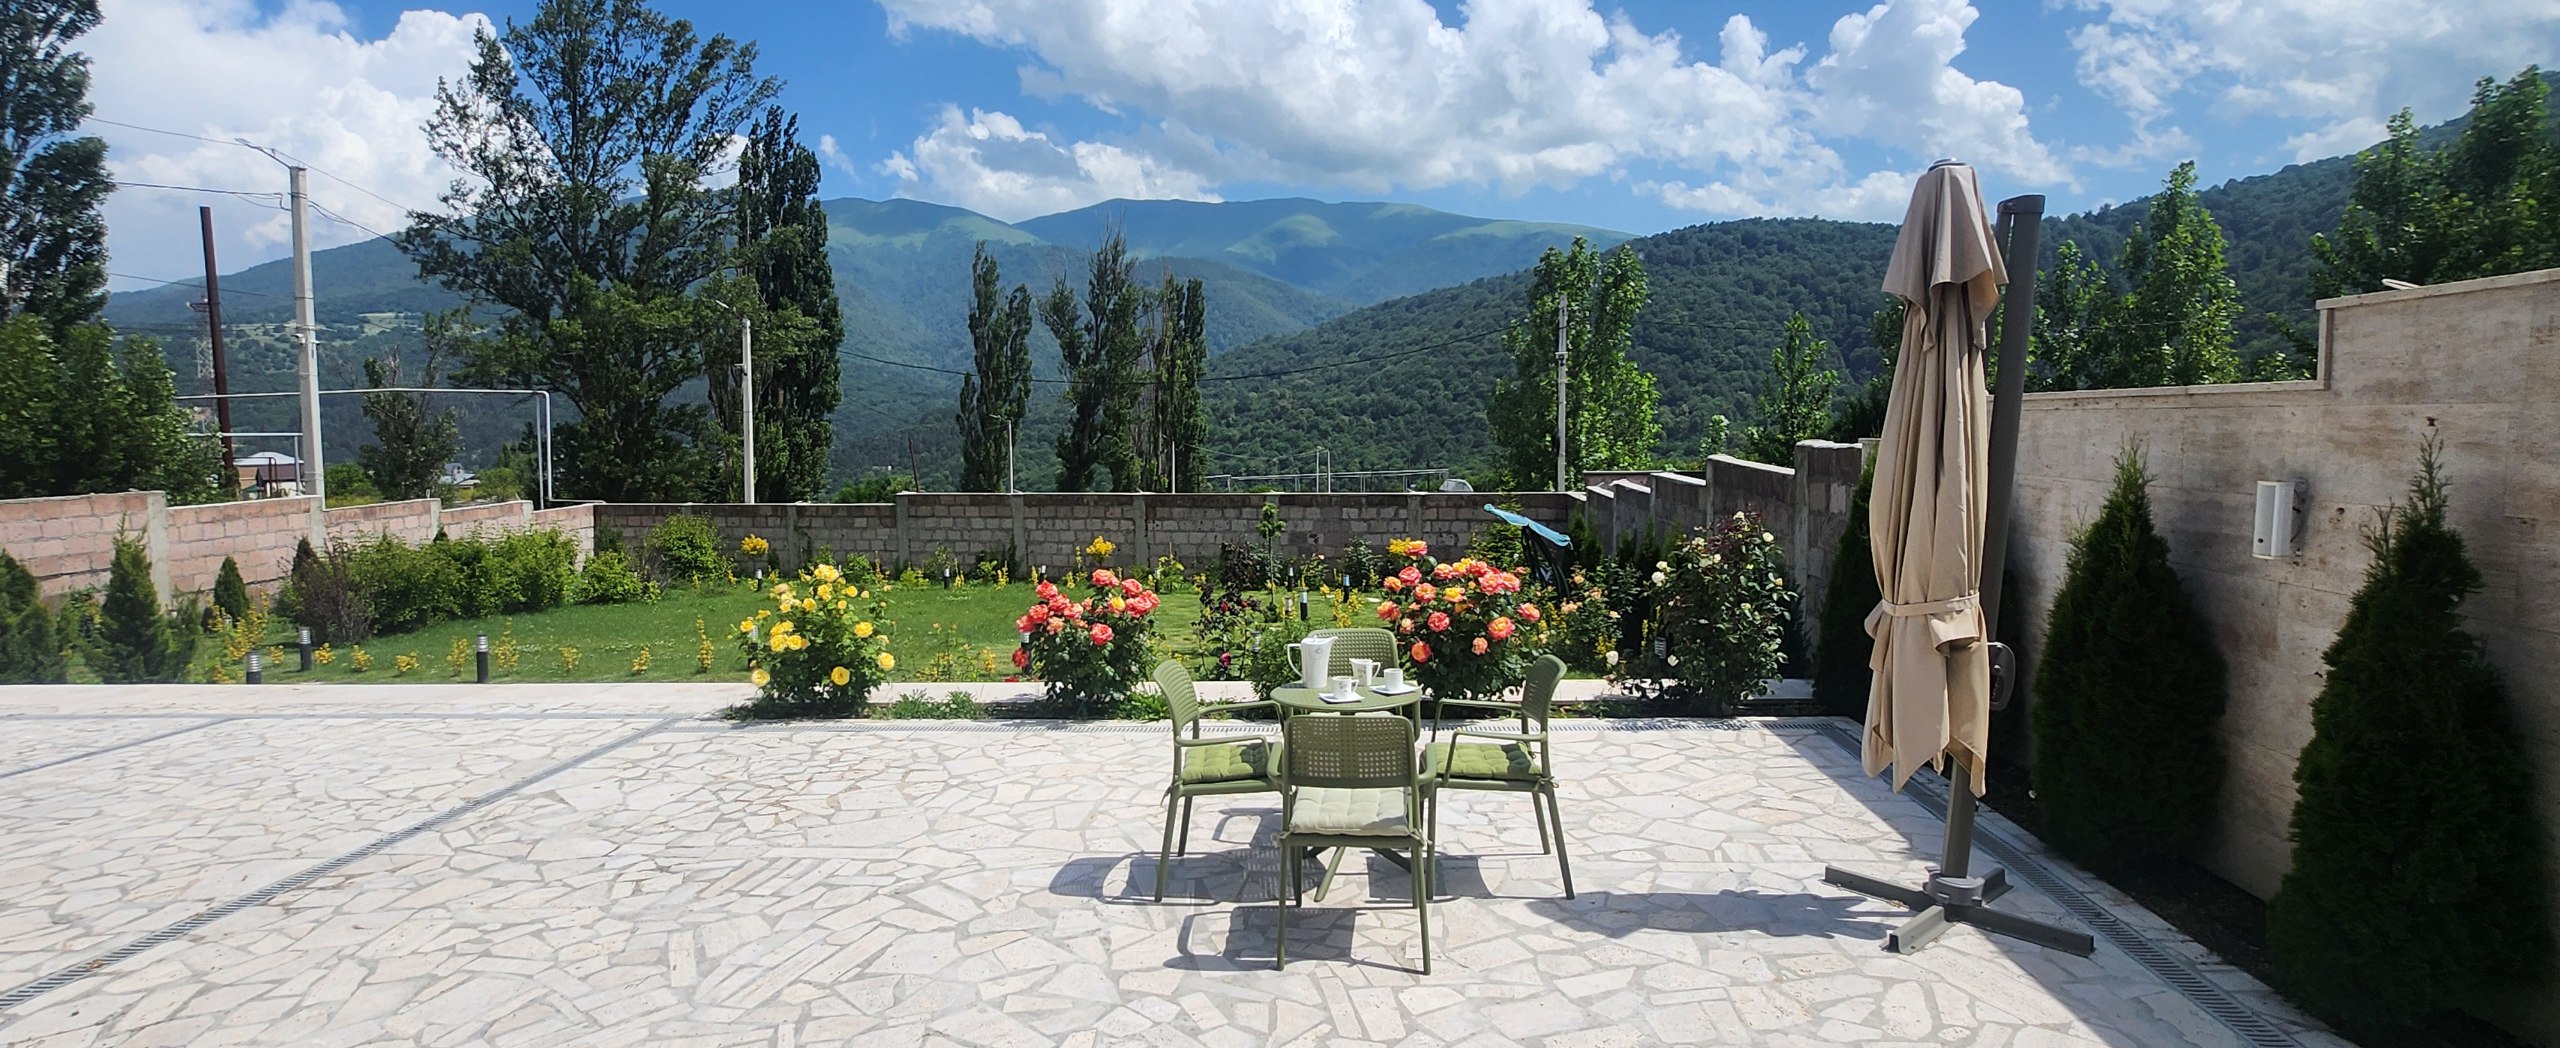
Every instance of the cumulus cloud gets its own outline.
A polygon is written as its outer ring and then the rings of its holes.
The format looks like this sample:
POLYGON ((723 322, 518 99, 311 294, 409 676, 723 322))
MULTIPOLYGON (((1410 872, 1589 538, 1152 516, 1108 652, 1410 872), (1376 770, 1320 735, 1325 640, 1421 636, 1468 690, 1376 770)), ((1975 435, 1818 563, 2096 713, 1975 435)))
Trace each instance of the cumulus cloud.
MULTIPOLYGON (((408 10, 381 39, 358 39, 345 13, 332 3, 298 0, 269 16, 250 0, 103 0, 103 23, 80 44, 93 60, 92 100, 98 117, 201 136, 206 142, 94 123, 87 128, 110 143, 110 167, 122 180, 281 193, 287 174, 275 160, 232 143, 237 138, 276 148, 388 200, 317 174, 309 180, 313 200, 353 222, 387 233, 404 223, 403 207, 429 207, 453 173, 430 155, 419 129, 429 113, 438 76, 457 77, 467 68, 474 30, 489 24, 482 16, 408 10)), ((151 277, 187 277, 202 270, 194 210, 200 203, 215 205, 225 268, 238 268, 289 250, 289 219, 283 212, 239 199, 123 188, 107 204, 112 270, 151 277)), ((314 245, 331 246, 371 238, 363 228, 314 215, 314 245)))
POLYGON ((936 124, 915 140, 908 152, 893 153, 877 170, 899 182, 901 195, 918 195, 929 188, 932 198, 1008 221, 1077 208, 1114 198, 1216 200, 1202 176, 1144 153, 1098 142, 1059 142, 1045 132, 1028 129, 1005 112, 944 107, 936 124))
MULTIPOLYGON (((1474 183, 1512 192, 1625 174, 1632 163, 1660 164, 1698 175, 1704 184, 1648 183, 1663 199, 1728 212, 1797 212, 1851 205, 1870 215, 1899 213, 1868 203, 1875 172, 1850 172, 1823 134, 1881 144, 1919 162, 1952 153, 2031 185, 2067 181, 2068 167, 2029 132, 2023 98, 2014 88, 1970 78, 1952 66, 1975 12, 1960 0, 1892 0, 1840 20, 1826 55, 1808 69, 1804 46, 1772 48, 1764 31, 1739 14, 1725 23, 1708 58, 1694 57, 1676 32, 1649 33, 1582 0, 1470 0, 1453 26, 1424 0, 1273 0, 1252 4, 1200 4, 1161 0, 883 0, 893 33, 944 31, 1029 53, 1023 89, 1153 121, 1146 133, 1168 141, 1208 141, 1178 168, 1198 172, 1194 188, 1227 180, 1337 185, 1368 192, 1474 183)), ((917 156, 892 158, 920 170, 914 192, 943 192, 917 156)), ((1109 145, 1143 164, 1158 151, 1109 145)), ((1094 145, 1043 141, 1055 153, 1094 145)), ((929 138, 948 137, 950 117, 929 138)))
POLYGON ((831 134, 821 134, 818 143, 817 153, 824 165, 851 175, 860 176, 862 172, 852 158, 843 151, 838 140, 831 134))
POLYGON ((2238 116, 2270 116, 2310 121, 2315 125, 2284 143, 2297 159, 2310 159, 2362 147, 2381 137, 2383 115, 2408 105, 2424 120, 2441 120, 2459 114, 2479 76, 2506 78, 2530 63, 2547 60, 2560 42, 2560 7, 2547 0, 2463 0, 2445 3, 2410 3, 2405 0, 2274 0, 2205 4, 2182 0, 2075 0, 2096 19, 2072 34, 2081 81, 2121 106, 2142 133, 2167 134, 2153 125, 2174 118, 2181 94, 2204 95, 2219 111, 2238 116))

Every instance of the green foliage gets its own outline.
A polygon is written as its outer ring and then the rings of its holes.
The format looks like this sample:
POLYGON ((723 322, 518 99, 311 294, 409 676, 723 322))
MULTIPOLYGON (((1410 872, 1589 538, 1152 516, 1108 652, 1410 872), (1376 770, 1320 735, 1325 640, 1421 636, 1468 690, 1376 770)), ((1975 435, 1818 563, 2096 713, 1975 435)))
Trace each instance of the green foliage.
POLYGON ((66 643, 52 612, 43 605, 37 580, 19 561, 0 550, 0 684, 30 684, 63 683, 67 678, 66 643))
MULTIPOLYGON (((1498 520, 1478 527, 1471 532, 1467 552, 1468 556, 1506 570, 1518 569, 1525 565, 1524 529, 1520 526, 1498 520)), ((1518 513, 1522 507, 1515 500, 1500 507, 1518 513)))
POLYGON ((54 335, 39 316, 24 313, 0 324, 0 498, 23 498, 131 490, 164 490, 177 503, 208 502, 229 489, 220 476, 219 447, 174 400, 174 381, 157 345, 147 340, 127 340, 119 350, 105 327, 84 324, 54 335))
POLYGON ((647 536, 646 547, 656 564, 656 573, 669 583, 694 585, 727 578, 729 570, 727 558, 710 520, 697 514, 677 513, 660 522, 647 536))
POLYGON ((2436 441, 2427 442, 2409 498, 2389 509, 2366 539, 2373 558, 2337 638, 2324 654, 2325 680, 2312 706, 2313 735, 2296 768, 2298 798, 2292 816, 2293 865, 2268 908, 2268 944, 2279 968, 2301 1000, 2351 1025, 2424 1024, 2430 1012, 2481 999, 2503 988, 2539 987, 2553 955, 2548 919, 2549 829, 2537 820, 2530 765, 2504 683, 2463 621, 2462 602, 2483 584, 2460 535, 2446 521, 2448 498, 2436 441))
POLYGON ((1568 481, 1584 470, 1650 468, 1662 439, 1654 377, 1630 360, 1635 324, 1650 294, 1643 262, 1634 250, 1622 247, 1603 256, 1578 237, 1568 252, 1548 248, 1533 271, 1528 293, 1529 313, 1506 330, 1502 343, 1513 364, 1513 377, 1498 381, 1484 403, 1488 429, 1505 465, 1510 488, 1541 491, 1553 484, 1557 459, 1556 362, 1560 307, 1567 364, 1565 461, 1568 481))
POLYGON ((1138 440, 1144 461, 1145 486, 1151 490, 1176 491, 1197 490, 1201 484, 1209 426, 1199 385, 1208 357, 1204 282, 1194 279, 1179 283, 1168 273, 1151 303, 1155 318, 1145 349, 1152 380, 1146 391, 1148 410, 1138 440))
POLYGON ((1881 366, 1856 391, 1838 400, 1827 439, 1847 443, 1881 435, 1908 305, 1897 296, 1887 295, 1887 304, 1872 314, 1867 333, 1867 345, 1878 357, 1881 366))
POLYGON ((2225 240, 2219 226, 2198 201, 2192 160, 2172 171, 2162 193, 2152 197, 2148 220, 2128 242, 2120 262, 2132 291, 2100 341, 2108 359, 2096 370, 2106 388, 2189 385, 2236 381, 2240 374, 2233 327, 2241 311, 2237 288, 2224 263, 2225 240))
POLYGON ((1681 684, 1695 711, 1708 715, 1728 715, 1742 700, 1760 692, 1766 681, 1780 674, 1785 627, 1795 598, 1783 579, 1782 550, 1775 537, 1748 513, 1736 513, 1670 547, 1662 561, 1652 567, 1652 633, 1665 641, 1667 673, 1681 684))
POLYGON ((981 240, 972 261, 973 298, 967 321, 973 347, 974 373, 963 378, 956 421, 961 441, 960 491, 1000 491, 1019 466, 1014 460, 1019 425, 1028 405, 1031 371, 1029 340, 1032 318, 1031 298, 1026 286, 1019 285, 1002 298, 1000 267, 981 240))
POLYGON ((174 682, 183 679, 199 635, 190 615, 166 613, 160 605, 148 556, 140 543, 120 535, 115 540, 109 582, 101 605, 99 635, 86 660, 106 683, 174 682))
POLYGON ((1035 588, 1037 599, 1017 626, 1028 635, 1026 667, 1044 683, 1046 698, 1071 716, 1094 716, 1109 711, 1146 679, 1154 658, 1150 642, 1158 596, 1133 579, 1124 581, 1105 568, 1084 575, 1070 576, 1062 587, 1044 581, 1035 588), (1084 590, 1081 600, 1072 594, 1084 590))
POLYGON ((348 547, 355 584, 372 608, 372 627, 377 634, 401 634, 441 621, 462 617, 476 605, 476 598, 469 591, 469 573, 460 557, 442 554, 427 546, 412 546, 392 536, 384 535, 348 547))
POLYGON ((1145 342, 1139 323, 1145 295, 1134 283, 1134 264, 1121 237, 1108 235, 1089 260, 1086 296, 1081 308, 1062 273, 1039 308, 1042 321, 1058 345, 1068 387, 1064 395, 1074 415, 1056 442, 1059 491, 1092 491, 1100 470, 1111 473, 1111 490, 1130 491, 1139 489, 1135 426, 1140 387, 1137 371, 1145 342))
POLYGON ((1828 366, 1830 345, 1812 336, 1810 324, 1802 314, 1795 314, 1785 323, 1783 344, 1772 350, 1769 359, 1770 377, 1761 394, 1743 441, 1743 454, 1750 459, 1793 468, 1796 442, 1821 437, 1831 427, 1831 408, 1842 375, 1828 366))
POLYGON ((2223 762, 2216 724, 2226 706, 2225 668, 2208 629, 2169 561, 2169 545, 2155 527, 2142 455, 2130 447, 2119 456, 2114 487, 2094 522, 2074 539, 2049 619, 2036 679, 2034 787, 2046 839, 2066 854, 2097 869, 2166 863, 2189 854, 2206 830, 2222 780, 2223 762))
POLYGON ((838 503, 886 503, 894 501, 898 492, 920 490, 918 479, 911 474, 889 473, 877 473, 840 486, 829 500, 838 503))
POLYGON ((252 603, 244 578, 234 558, 226 556, 221 563, 212 593, 213 605, 234 622, 244 620, 249 616, 252 603))
POLYGON ((734 716, 760 718, 801 717, 841 718, 865 716, 871 691, 886 682, 896 663, 887 650, 886 601, 878 595, 864 597, 837 589, 851 584, 833 564, 821 563, 799 573, 796 581, 777 582, 766 592, 776 606, 743 623, 738 642, 751 667, 750 680, 759 687, 756 699, 729 712, 734 716))
MULTIPOLYGON (((743 231, 740 265, 757 292, 763 316, 756 320, 758 500, 785 503, 816 498, 825 480, 834 443, 833 413, 839 405, 844 318, 829 250, 829 220, 818 195, 821 179, 820 159, 797 139, 797 118, 769 105, 746 135, 739 158, 736 204, 743 231)), ((705 354, 706 375, 716 378, 728 373, 714 364, 727 362, 717 354, 705 354)), ((723 424, 734 430, 734 422, 724 413, 723 424)))
MULTIPOLYGON (((459 425, 453 409, 430 412, 425 394, 370 393, 363 395, 362 413, 373 425, 375 442, 360 446, 357 459, 376 490, 393 499, 417 499, 436 496, 444 465, 453 460, 459 447, 459 425)), ((412 378, 416 386, 431 387, 439 385, 441 357, 456 347, 467 345, 467 309, 429 315, 425 320, 423 366, 412 378)), ((369 388, 397 387, 412 384, 404 379, 399 356, 387 359, 368 357, 363 364, 364 385, 369 388)))
POLYGON ((1831 560, 1831 571, 1820 612, 1820 632, 1815 654, 1814 694, 1823 714, 1863 719, 1869 702, 1872 680, 1873 639, 1865 630, 1864 621, 1883 599, 1874 568, 1869 518, 1874 464, 1868 463, 1857 483, 1844 529, 1831 560))
POLYGON ((471 344, 464 373, 475 380, 558 389, 577 410, 557 435, 555 455, 569 493, 615 501, 671 501, 712 490, 724 437, 713 427, 707 407, 673 395, 702 374, 711 330, 735 331, 735 322, 711 304, 711 278, 741 259, 725 242, 737 228, 734 202, 704 184, 780 85, 753 73, 754 47, 716 35, 703 40, 688 22, 667 17, 640 0, 545 0, 530 21, 477 32, 469 74, 441 84, 426 130, 430 152, 462 173, 435 212, 417 212, 397 240, 427 279, 501 308, 497 330, 471 344))
POLYGON ((579 603, 593 605, 652 602, 661 594, 658 585, 642 577, 631 565, 627 557, 619 549, 602 551, 592 555, 581 570, 578 587, 579 603))
POLYGON ((298 625, 311 629, 316 644, 349 644, 369 639, 374 633, 374 609, 371 597, 357 576, 354 549, 343 543, 332 543, 325 554, 312 554, 306 561, 304 554, 311 553, 306 542, 299 548, 286 591, 291 600, 279 600, 279 610, 298 625))
POLYGON ((100 207, 114 186, 105 165, 106 143, 95 136, 73 137, 91 110, 87 97, 89 57, 72 49, 76 40, 98 26, 101 16, 97 0, 30 0, 10 5, 0 37, 0 121, 0 241, 0 321, 31 315, 54 332, 94 322, 105 304, 105 229, 100 207))
POLYGON ((2427 148, 2411 114, 2404 109, 2390 121, 2388 140, 2357 155, 2352 195, 2335 231, 2312 237, 2312 294, 2325 297, 2381 290, 2385 277, 2424 284, 2526 271, 2560 265, 2560 169, 2560 140, 2552 132, 2547 83, 2537 66, 2527 68, 2503 84, 2486 77, 2477 82, 2472 107, 2458 136, 2434 149, 2427 148))
POLYGON ((912 691, 903 694, 890 704, 878 710, 875 716, 887 720, 980 720, 986 717, 986 710, 967 691, 951 691, 945 699, 934 699, 925 691, 912 691))
POLYGON ((2055 262, 2041 274, 2037 290, 2037 321, 2032 334, 2028 388, 2041 391, 2092 388, 2104 383, 2102 337, 2122 298, 2112 291, 2109 277, 2075 240, 2060 243, 2055 262))

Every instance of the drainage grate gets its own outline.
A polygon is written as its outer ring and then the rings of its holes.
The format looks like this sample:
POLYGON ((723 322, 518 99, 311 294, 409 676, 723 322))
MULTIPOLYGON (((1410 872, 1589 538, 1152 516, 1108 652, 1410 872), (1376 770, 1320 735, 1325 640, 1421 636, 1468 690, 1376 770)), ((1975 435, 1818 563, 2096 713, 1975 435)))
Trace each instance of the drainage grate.
MULTIPOLYGON (((1974 846, 2003 865, 2014 879, 2034 887, 2088 927, 2099 938, 2112 945, 2255 1048, 2299 1048, 2300 1042, 2218 985, 2202 976, 2185 958, 2171 952, 2115 916, 2111 910, 2065 881, 2040 859, 1998 833, 1977 822, 1974 846)), ((1917 774, 1903 792, 1941 821, 1948 817, 1948 799, 1941 780, 1917 774)), ((1848 722, 1833 719, 1821 729, 1855 757, 1860 751, 1860 738, 1848 722)))
POLYGON ((238 718, 230 717, 219 717, 183 727, 50 760, 6 771, 0 773, 1 780, 88 758, 139 746, 228 722, 238 718))
POLYGON ((674 725, 685 717, 669 717, 491 792, 472 799, 237 898, 229 899, 69 968, 61 969, 0 994, 0 1012, 5 1012, 49 992, 95 974, 192 933, 222 919, 304 887, 347 866, 521 792, 541 782, 674 725))

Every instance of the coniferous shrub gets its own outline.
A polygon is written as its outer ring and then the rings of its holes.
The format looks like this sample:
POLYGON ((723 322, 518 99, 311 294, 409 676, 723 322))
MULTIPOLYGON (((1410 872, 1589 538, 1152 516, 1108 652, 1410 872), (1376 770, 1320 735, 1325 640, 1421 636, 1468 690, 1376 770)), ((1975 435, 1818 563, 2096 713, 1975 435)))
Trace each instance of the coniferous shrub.
POLYGON ((13 684, 63 683, 67 673, 65 647, 52 612, 43 606, 37 580, 20 562, 0 551, 0 683, 13 684))
POLYGON ((245 581, 235 560, 227 555, 221 564, 213 590, 213 602, 233 623, 247 619, 251 601, 245 581))
POLYGON ((152 577, 150 560, 140 543, 121 536, 115 539, 110 578, 101 607, 100 633, 92 650, 92 667, 107 683, 171 682, 183 678, 199 637, 188 616, 173 616, 162 609, 152 577))
POLYGON ((1856 486, 1847 523, 1833 555, 1831 575, 1822 603, 1814 673, 1814 695, 1823 714, 1863 719, 1869 703, 1872 677, 1870 666, 1874 640, 1866 631, 1864 622, 1883 597, 1874 570, 1868 517, 1873 480, 1873 465, 1869 462, 1856 486))
POLYGON ((2409 499, 2388 509, 2366 540, 2374 557, 2337 638, 2325 653, 2326 680, 2312 707, 2314 733, 2296 768, 2298 799, 2292 815, 2293 864, 2269 908, 2268 943, 2275 961, 2302 1000, 2350 1025, 2406 1023, 2504 987, 2534 986, 2553 956, 2546 903, 2546 830, 2535 819, 2530 772, 2501 679, 2461 617, 2461 602, 2483 585, 2461 538, 2446 522, 2447 493, 2435 441, 2427 443, 2409 499))
POLYGON ((319 558, 307 536, 297 540, 296 549, 288 567, 284 580, 278 589, 272 603, 275 614, 282 618, 299 623, 303 621, 301 592, 306 577, 319 558))
POLYGON ((2130 448, 2117 457, 2115 485, 2095 521, 2074 538, 2052 611, 2037 677, 2033 785, 2046 839, 2065 854, 2096 867, 2162 862, 2186 854, 2204 832, 2222 777, 2223 761, 2215 726, 2227 700, 2223 662, 2168 558, 2168 545, 2154 525, 2141 452, 2130 448))

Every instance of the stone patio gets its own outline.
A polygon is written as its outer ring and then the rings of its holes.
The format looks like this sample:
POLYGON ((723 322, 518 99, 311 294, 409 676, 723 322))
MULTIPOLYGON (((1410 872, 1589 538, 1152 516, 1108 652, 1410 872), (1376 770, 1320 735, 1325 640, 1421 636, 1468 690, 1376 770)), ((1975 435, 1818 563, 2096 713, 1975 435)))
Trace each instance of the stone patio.
MULTIPOLYGON (((1292 918, 1291 967, 1273 972, 1276 797, 1204 798, 1169 900, 1151 902, 1167 747, 1162 725, 885 722, 736 727, 706 715, 742 694, 735 686, 426 686, 0 689, 0 1044, 985 1045, 1523 1044, 2233 1045, 2250 1043, 2106 939, 2089 961, 1991 939, 1963 926, 1914 958, 1881 949, 1900 912, 1822 884, 1824 862, 1917 880, 1942 828, 1919 801, 1861 776, 1826 721, 1569 722, 1559 727, 1558 762, 1580 898, 1564 901, 1523 797, 1456 794, 1441 818, 1446 900, 1434 906, 1435 974, 1422 977, 1406 874, 1374 858, 1349 863, 1331 898, 1292 918)), ((2341 1044, 2126 900, 2057 862, 2056 874, 2296 1044, 2341 1044)), ((2068 922, 2055 901, 2022 886, 2002 908, 2068 922)), ((1985 835, 2042 855, 2016 827, 1986 813, 1985 835)))

